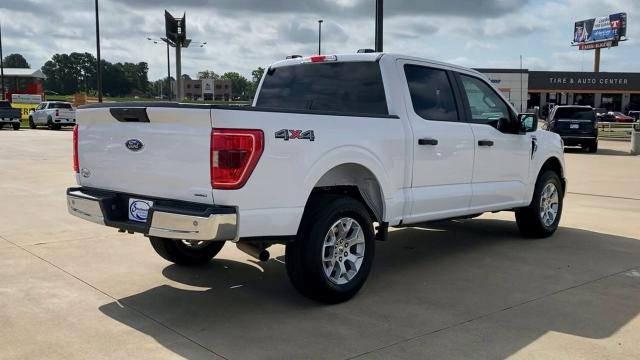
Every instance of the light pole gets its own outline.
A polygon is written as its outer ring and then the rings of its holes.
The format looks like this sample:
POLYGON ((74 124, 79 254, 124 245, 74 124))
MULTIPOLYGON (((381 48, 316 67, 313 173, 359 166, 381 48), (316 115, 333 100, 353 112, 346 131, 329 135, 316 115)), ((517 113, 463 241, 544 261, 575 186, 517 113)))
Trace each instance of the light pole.
POLYGON ((147 36, 147 40, 151 41, 155 44, 160 44, 160 40, 161 41, 166 43, 167 55, 167 72, 168 92, 168 100, 171 101, 172 99, 171 79, 170 62, 170 47, 173 46, 167 38, 153 39, 147 36))
POLYGON ((0 72, 1 84, 2 100, 5 100, 5 96, 4 69, 3 61, 2 44, 2 38, 1 23, 0 26, 0 72))
POLYGON ((383 4, 383 0, 376 0, 376 4, 375 35, 375 52, 383 52, 383 8, 384 8, 383 4))
POLYGON ((96 28, 96 34, 97 56, 97 80, 98 102, 102 104, 102 76, 101 65, 100 42, 99 19, 99 9, 98 0, 95 0, 95 6, 96 28))
POLYGON ((321 49, 322 30, 322 25, 323 21, 321 18, 320 20, 318 20, 319 29, 318 40, 318 55, 322 54, 321 49))

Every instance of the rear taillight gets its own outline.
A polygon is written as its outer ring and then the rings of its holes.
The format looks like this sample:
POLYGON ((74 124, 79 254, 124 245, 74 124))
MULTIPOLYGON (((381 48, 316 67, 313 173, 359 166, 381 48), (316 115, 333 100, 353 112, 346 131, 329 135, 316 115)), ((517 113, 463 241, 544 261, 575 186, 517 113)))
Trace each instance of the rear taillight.
POLYGON ((75 172, 79 174, 79 169, 78 148, 78 127, 76 124, 73 129, 73 167, 75 172))
POLYGON ((244 186, 255 168, 262 154, 264 147, 264 133, 260 130, 234 129, 213 129, 211 137, 211 184, 214 189, 238 189, 244 186))
POLYGON ((60 110, 56 109, 55 114, 56 117, 60 116, 59 115, 59 111, 60 110))

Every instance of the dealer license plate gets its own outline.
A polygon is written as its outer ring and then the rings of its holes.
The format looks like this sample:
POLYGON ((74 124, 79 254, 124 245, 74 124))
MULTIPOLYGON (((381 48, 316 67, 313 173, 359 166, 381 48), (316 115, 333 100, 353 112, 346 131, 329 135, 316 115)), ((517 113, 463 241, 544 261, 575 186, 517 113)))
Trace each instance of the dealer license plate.
POLYGON ((148 216, 149 210, 153 205, 153 201, 131 198, 129 200, 128 212, 128 216, 129 220, 140 222, 146 222, 148 216))
POLYGON ((578 124, 570 124, 570 129, 579 129, 580 127, 580 125, 578 124))

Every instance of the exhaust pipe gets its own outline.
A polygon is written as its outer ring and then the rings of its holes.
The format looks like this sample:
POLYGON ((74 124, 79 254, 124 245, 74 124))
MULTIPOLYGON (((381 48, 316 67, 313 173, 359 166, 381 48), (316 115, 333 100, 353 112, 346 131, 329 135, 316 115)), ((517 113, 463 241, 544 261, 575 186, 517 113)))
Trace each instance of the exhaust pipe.
POLYGON ((265 262, 269 260, 270 254, 267 249, 271 245, 265 245, 264 243, 248 242, 237 242, 236 245, 238 249, 251 256, 259 260, 260 261, 265 262))

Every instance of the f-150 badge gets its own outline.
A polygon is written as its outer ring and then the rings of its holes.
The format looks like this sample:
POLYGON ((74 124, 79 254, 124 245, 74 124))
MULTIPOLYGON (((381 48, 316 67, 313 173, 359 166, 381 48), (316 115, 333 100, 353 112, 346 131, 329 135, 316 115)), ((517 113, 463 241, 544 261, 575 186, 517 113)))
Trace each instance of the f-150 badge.
POLYGON ((299 139, 300 140, 304 140, 315 141, 315 136, 313 130, 301 131, 303 130, 297 130, 283 129, 275 132, 275 139, 283 139, 286 141, 299 139))

